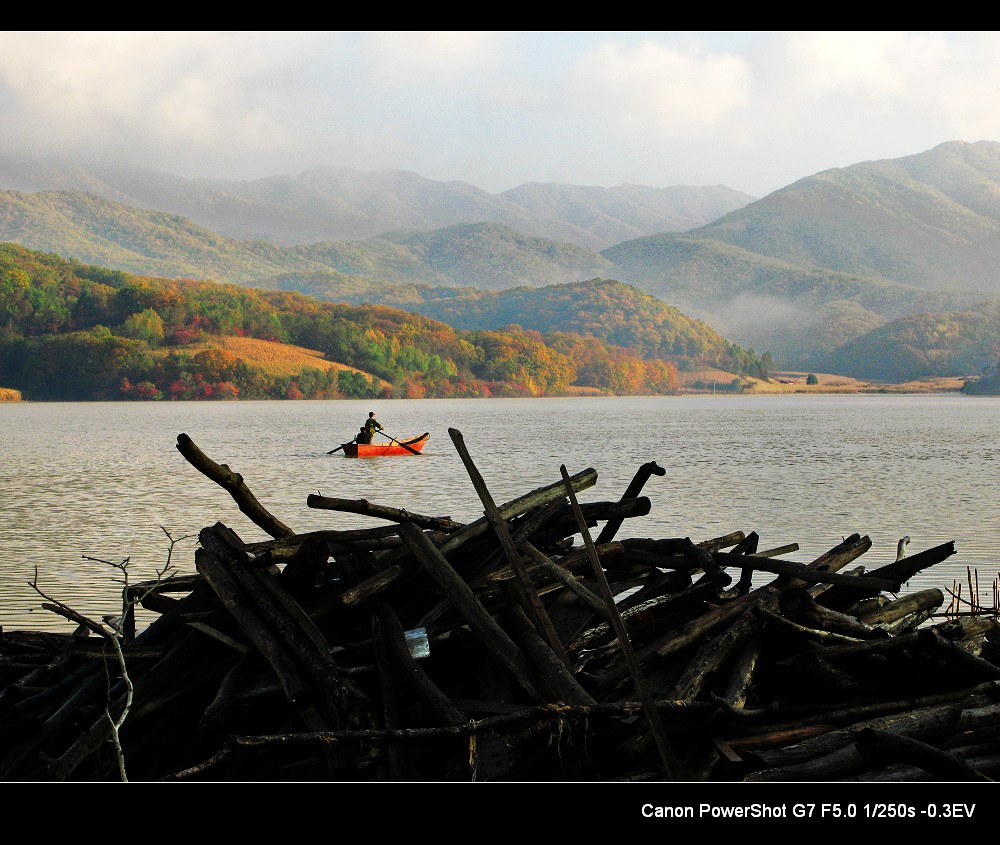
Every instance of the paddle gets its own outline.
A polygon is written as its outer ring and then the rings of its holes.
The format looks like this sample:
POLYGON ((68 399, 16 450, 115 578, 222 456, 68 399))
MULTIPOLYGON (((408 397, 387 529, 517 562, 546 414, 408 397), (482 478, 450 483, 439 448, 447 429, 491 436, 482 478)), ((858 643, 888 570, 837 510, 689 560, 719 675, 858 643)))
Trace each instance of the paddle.
POLYGON ((341 444, 343 445, 339 446, 334 449, 327 452, 326 454, 331 455, 342 449, 343 449, 345 444, 341 444))
POLYGON ((394 442, 416 455, 422 454, 420 452, 406 444, 389 435, 383 431, 382 434, 387 437, 394 442))

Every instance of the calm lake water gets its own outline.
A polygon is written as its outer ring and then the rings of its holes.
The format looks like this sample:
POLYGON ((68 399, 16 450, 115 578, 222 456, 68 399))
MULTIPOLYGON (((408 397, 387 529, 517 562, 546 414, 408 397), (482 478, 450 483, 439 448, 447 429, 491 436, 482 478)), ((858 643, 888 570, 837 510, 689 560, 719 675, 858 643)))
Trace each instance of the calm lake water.
POLYGON ((560 480, 562 464, 570 474, 594 467, 599 481, 579 496, 581 502, 618 499, 642 463, 655 460, 667 474, 650 478, 643 492, 653 502, 650 515, 625 521, 617 537, 689 537, 696 542, 736 531, 758 531, 761 550, 798 542, 800 550, 782 557, 807 563, 853 533, 870 536, 874 546, 859 560, 869 571, 894 559, 898 538, 909 535, 908 555, 953 540, 959 552, 912 580, 903 591, 967 583, 970 568, 978 577, 981 600, 992 606, 992 584, 1000 572, 1000 504, 997 493, 999 398, 936 395, 718 396, 504 400, 417 400, 184 403, 0 403, 4 459, 0 467, 0 625, 9 629, 71 630, 72 624, 41 608, 42 598, 28 586, 36 570, 44 592, 95 618, 120 608, 120 585, 108 563, 129 559, 130 581, 146 580, 166 561, 170 535, 175 541, 173 561, 181 573, 193 573, 197 532, 220 520, 249 542, 267 539, 221 488, 190 465, 176 449, 177 434, 185 433, 213 460, 239 473, 264 507, 295 531, 380 526, 382 520, 306 507, 309 494, 350 498, 468 522, 482 516, 484 510, 447 430, 457 428, 497 504, 560 480), (353 436, 371 409, 395 438, 431 432, 423 455, 359 460, 325 453, 353 436))

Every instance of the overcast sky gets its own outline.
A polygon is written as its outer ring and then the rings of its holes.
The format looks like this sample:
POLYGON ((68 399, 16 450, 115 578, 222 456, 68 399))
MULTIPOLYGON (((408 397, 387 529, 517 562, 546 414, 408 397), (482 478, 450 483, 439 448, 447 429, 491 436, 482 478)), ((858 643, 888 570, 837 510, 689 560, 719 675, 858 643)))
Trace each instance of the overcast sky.
POLYGON ((659 187, 725 185, 758 197, 822 170, 870 160, 908 156, 951 140, 1000 140, 1000 33, 927 31, 805 32, 778 31, 586 32, 333 31, 283 32, 0 31, 0 154, 59 152, 75 157, 99 156, 189 177, 249 179, 329 165, 365 170, 404 169, 433 180, 460 180, 494 193, 533 181, 609 187, 629 183, 659 187))

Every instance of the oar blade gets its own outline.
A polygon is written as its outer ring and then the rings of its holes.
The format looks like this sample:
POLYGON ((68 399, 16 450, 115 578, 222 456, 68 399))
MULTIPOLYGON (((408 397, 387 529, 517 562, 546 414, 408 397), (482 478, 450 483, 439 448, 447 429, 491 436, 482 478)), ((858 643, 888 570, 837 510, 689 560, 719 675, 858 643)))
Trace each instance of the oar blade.
POLYGON ((394 437, 383 432, 391 440, 416 455, 420 455, 421 453, 407 444, 400 441, 394 437))

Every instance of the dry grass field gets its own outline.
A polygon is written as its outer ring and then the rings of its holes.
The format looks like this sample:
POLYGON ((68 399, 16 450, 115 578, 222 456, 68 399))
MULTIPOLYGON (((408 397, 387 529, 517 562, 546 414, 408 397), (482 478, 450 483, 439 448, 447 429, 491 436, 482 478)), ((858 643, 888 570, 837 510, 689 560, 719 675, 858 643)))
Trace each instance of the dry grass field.
MULTIPOLYGON (((807 384, 808 373, 783 371, 773 373, 769 381, 744 376, 740 379, 753 385, 744 390, 743 394, 862 393, 880 392, 895 393, 911 393, 957 391, 964 385, 964 377, 933 378, 903 383, 883 383, 871 382, 837 374, 815 373, 818 383, 813 385, 807 384)), ((708 367, 680 373, 682 393, 713 393, 712 382, 719 389, 731 383, 736 375, 708 367), (694 387, 697 382, 702 386, 694 387)))
MULTIPOLYGON (((217 348, 236 356, 274 376, 286 376, 295 375, 307 368, 361 371, 346 365, 326 360, 320 352, 306 348, 252 338, 231 336, 220 336, 213 339, 211 343, 194 344, 184 347, 184 351, 193 354, 211 348, 217 348)), ((166 354, 168 350, 161 350, 161 354, 166 354)))

